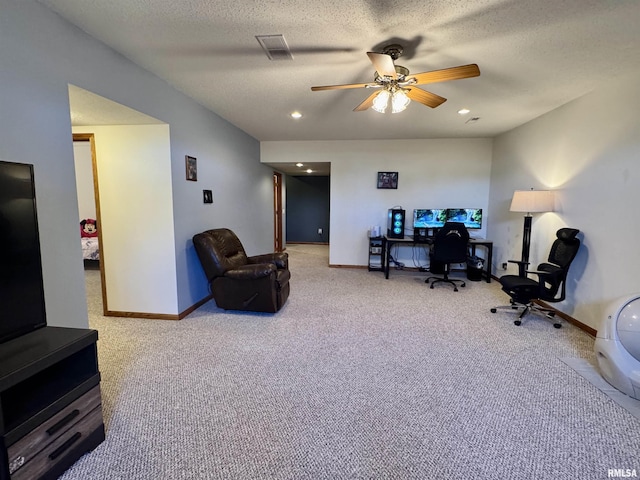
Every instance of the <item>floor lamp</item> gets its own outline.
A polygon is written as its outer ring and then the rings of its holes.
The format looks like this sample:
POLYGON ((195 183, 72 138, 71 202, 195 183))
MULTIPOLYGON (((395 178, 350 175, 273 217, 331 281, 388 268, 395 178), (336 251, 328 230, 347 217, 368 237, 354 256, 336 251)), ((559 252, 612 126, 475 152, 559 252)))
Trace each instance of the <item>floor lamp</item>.
POLYGON ((522 253, 521 259, 523 264, 520 268, 521 277, 529 261, 532 218, 531 213, 554 212, 555 202, 553 191, 532 190, 519 190, 514 192, 510 208, 511 212, 523 212, 527 214, 524 217, 524 223, 522 253))

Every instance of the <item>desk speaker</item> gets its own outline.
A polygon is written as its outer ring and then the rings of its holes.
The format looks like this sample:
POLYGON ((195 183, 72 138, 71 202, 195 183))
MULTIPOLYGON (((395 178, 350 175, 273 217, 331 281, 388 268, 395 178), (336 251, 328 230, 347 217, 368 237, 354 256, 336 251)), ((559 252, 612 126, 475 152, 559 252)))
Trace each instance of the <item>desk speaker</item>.
POLYGON ((388 215, 387 236, 390 238, 404 238, 404 230, 406 214, 404 209, 388 209, 388 215))

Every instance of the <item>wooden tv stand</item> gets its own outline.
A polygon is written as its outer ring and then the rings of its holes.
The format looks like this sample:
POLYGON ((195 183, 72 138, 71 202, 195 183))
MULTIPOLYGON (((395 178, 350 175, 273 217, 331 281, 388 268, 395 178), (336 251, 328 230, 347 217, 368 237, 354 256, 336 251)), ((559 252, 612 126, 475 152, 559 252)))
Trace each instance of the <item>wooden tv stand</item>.
POLYGON ((84 454, 99 445, 105 439, 100 390, 100 374, 98 369, 96 344, 98 336, 96 330, 53 327, 44 327, 0 345, 0 480, 43 479, 55 479, 84 454))

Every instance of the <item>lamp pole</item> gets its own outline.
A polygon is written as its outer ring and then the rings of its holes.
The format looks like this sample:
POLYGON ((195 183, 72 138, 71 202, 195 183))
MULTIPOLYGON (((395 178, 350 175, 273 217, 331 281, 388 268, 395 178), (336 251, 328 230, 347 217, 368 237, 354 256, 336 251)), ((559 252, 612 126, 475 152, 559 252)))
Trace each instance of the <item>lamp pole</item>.
POLYGON ((552 191, 536 191, 532 189, 528 191, 515 191, 511 202, 510 211, 519 212, 525 212, 524 221, 522 251, 521 261, 519 267, 519 275, 524 276, 529 263, 532 226, 532 213, 538 213, 554 211, 554 195, 552 191))
POLYGON ((523 264, 520 268, 520 276, 524 276, 524 271, 529 264, 529 252, 531 249, 531 222, 533 219, 532 213, 527 213, 524 217, 524 229, 522 232, 522 262, 523 264))

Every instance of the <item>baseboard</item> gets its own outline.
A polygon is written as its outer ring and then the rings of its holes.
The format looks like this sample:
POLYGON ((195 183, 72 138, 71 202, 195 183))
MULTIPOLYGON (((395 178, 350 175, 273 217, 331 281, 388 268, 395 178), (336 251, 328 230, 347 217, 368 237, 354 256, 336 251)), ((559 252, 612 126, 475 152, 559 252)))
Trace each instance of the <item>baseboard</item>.
POLYGON ((135 312, 113 311, 108 311, 104 312, 104 316, 132 318, 152 319, 161 320, 181 320, 201 306, 203 305, 213 298, 212 294, 207 296, 195 304, 178 314, 163 314, 157 313, 135 312))
POLYGON ((213 299, 213 295, 209 293, 209 295, 190 307, 182 312, 178 315, 178 319, 182 319, 197 309, 201 306, 213 299))
POLYGON ((104 312, 104 316, 114 317, 135 318, 147 319, 168 320, 180 320, 180 316, 175 314, 163 314, 157 313, 137 312, 115 311, 108 310, 104 312))
MULTIPOLYGON (((538 300, 533 303, 538 304, 544 308, 550 309, 554 311, 556 315, 571 324, 579 328, 595 338, 597 334, 597 330, 596 330, 565 313, 555 308, 549 304, 542 301, 538 300)), ((499 277, 492 275, 492 279, 499 282, 499 277)))
POLYGON ((544 308, 553 310, 557 316, 561 318, 571 324, 579 328, 594 337, 597 335, 597 330, 596 330, 565 313, 555 308, 549 304, 541 300, 537 300, 533 302, 537 304, 544 308))
POLYGON ((297 245, 295 244, 304 245, 327 245, 328 247, 329 243, 327 242, 314 242, 294 241, 295 242, 289 241, 288 240, 287 245, 297 245))

